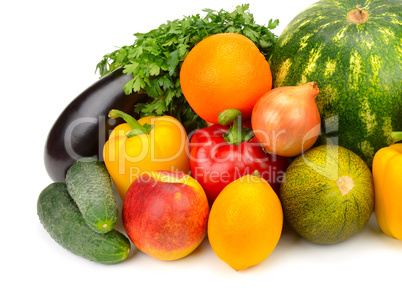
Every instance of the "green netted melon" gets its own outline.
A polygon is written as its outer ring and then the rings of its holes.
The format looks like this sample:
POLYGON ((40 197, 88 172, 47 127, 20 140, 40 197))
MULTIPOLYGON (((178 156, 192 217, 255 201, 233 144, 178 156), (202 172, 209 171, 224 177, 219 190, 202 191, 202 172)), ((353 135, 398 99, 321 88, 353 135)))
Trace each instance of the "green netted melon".
POLYGON ((280 36, 269 61, 272 70, 274 87, 305 84, 310 81, 317 81, 321 93, 316 100, 322 119, 322 135, 319 140, 319 144, 331 143, 338 144, 351 150, 357 154, 371 167, 373 156, 377 150, 392 143, 390 136, 391 130, 402 130, 402 67, 402 0, 327 0, 315 3, 295 17, 288 25, 280 36))
POLYGON ((280 190, 280 197, 282 204, 285 218, 297 233, 306 239, 319 244, 334 244, 344 241, 360 231, 368 222, 373 211, 374 205, 374 196, 372 176, 371 171, 362 159, 354 153, 347 149, 336 145, 322 145, 311 149, 294 160, 287 169, 280 190))

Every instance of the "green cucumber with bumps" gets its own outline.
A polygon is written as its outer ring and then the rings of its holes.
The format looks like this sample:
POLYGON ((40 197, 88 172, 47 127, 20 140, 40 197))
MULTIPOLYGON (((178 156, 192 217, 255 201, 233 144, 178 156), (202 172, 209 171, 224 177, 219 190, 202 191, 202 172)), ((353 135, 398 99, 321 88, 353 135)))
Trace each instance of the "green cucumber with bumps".
POLYGON ((118 208, 113 191, 111 180, 104 163, 94 158, 87 157, 76 160, 68 170, 66 176, 66 181, 67 189, 70 195, 76 203, 85 220, 94 231, 101 233, 106 233, 114 228, 118 217, 118 208))
POLYGON ((69 194, 65 183, 57 182, 49 185, 43 190, 39 196, 37 204, 37 212, 39 219, 43 226, 53 239, 64 248, 77 255, 85 258, 89 260, 105 264, 111 264, 118 263, 125 260, 128 256, 130 252, 130 242, 126 236, 114 229, 107 233, 103 234, 95 232, 88 226, 77 206, 69 194))

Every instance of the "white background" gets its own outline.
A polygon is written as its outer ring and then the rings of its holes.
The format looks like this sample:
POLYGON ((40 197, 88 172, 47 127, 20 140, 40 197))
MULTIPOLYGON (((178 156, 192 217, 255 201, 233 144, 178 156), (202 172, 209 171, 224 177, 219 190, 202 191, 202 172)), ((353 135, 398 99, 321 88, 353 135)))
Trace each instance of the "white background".
MULTIPOLYGON (((88 1, 38 1, 2 1, 0 5, 1 58, 0 87, 3 129, 0 148, 2 229, 1 234, 1 269, 5 275, 1 277, 0 291, 4 295, 21 295, 33 292, 43 295, 108 295, 158 295, 163 293, 182 295, 294 295, 309 293, 313 295, 364 295, 401 295, 402 242, 388 237, 379 231, 374 215, 365 229, 349 240, 333 246, 323 246, 310 243, 296 235, 291 229, 285 228, 277 247, 268 259, 256 266, 237 273, 215 256, 207 240, 189 257, 173 262, 159 261, 139 252, 133 252, 125 262, 111 266, 94 263, 70 253, 53 241, 40 223, 36 213, 36 204, 39 193, 51 182, 45 170, 43 162, 43 150, 48 131, 65 106, 98 78, 94 68, 102 56, 118 47, 133 43, 133 33, 146 32, 167 21, 202 12, 202 8, 233 10, 236 5, 247 2, 207 0, 199 1, 88 1)), ((248 1, 257 23, 266 25, 270 19, 280 18, 280 25, 274 32, 279 35, 292 18, 315 1, 266 0, 262 1, 248 1)), ((121 221, 117 228, 122 229, 121 221)))

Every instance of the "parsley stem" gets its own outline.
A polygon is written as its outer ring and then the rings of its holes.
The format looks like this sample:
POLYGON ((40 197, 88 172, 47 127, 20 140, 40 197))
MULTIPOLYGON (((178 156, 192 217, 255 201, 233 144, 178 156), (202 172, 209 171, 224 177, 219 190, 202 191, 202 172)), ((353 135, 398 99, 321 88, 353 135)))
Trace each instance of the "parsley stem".
POLYGON ((139 135, 143 134, 147 134, 152 130, 153 126, 147 124, 141 125, 135 118, 128 114, 122 111, 114 109, 112 109, 109 113, 108 117, 113 118, 119 118, 119 117, 123 118, 130 127, 132 129, 127 135, 127 137, 130 137, 139 135))

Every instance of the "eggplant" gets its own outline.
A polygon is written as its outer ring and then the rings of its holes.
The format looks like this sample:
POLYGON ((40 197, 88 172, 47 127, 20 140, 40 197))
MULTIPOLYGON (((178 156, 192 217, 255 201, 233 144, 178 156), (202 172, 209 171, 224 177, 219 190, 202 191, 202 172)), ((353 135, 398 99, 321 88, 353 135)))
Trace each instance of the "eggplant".
POLYGON ((114 127, 123 122, 123 119, 112 119, 108 118, 108 114, 111 109, 117 109, 132 114, 136 103, 145 101, 147 97, 145 94, 133 93, 127 96, 124 91, 123 85, 133 78, 131 75, 124 74, 122 69, 120 68, 100 79, 84 91, 69 104, 59 116, 50 130, 45 144, 44 159, 46 170, 50 178, 55 182, 64 182, 67 171, 74 161, 82 157, 94 157, 103 162, 103 147, 110 134, 114 127))

